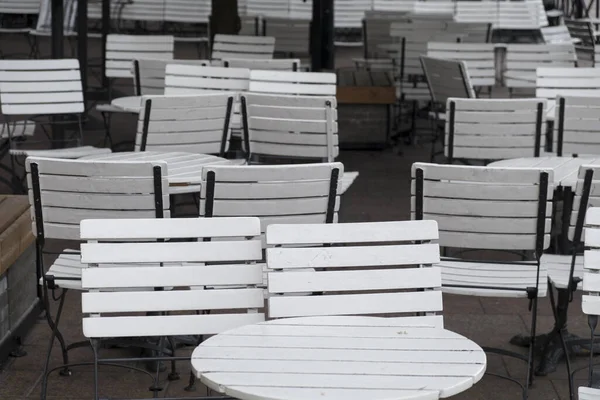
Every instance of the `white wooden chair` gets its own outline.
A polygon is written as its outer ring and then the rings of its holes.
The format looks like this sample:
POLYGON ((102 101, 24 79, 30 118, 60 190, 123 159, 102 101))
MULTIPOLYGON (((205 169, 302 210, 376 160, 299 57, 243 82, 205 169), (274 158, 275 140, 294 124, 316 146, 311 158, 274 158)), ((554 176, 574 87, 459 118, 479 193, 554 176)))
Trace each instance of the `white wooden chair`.
POLYGON ((387 221, 389 222, 326 224, 272 224, 267 229, 268 298, 269 318, 342 315, 385 315, 409 326, 443 328, 441 280, 440 268, 434 265, 440 261, 437 224, 433 221, 387 221), (308 271, 297 271, 305 267, 315 268, 308 271), (305 296, 306 291, 316 295, 305 296))
POLYGON ((554 127, 556 134, 556 151, 558 156, 575 156, 589 154, 600 154, 600 137, 598 137, 598 126, 600 123, 600 97, 564 96, 558 96, 556 100, 556 114, 554 127))
POLYGON ((254 59, 232 58, 228 58, 221 60, 224 67, 243 68, 261 70, 291 71, 301 71, 301 60, 292 58, 288 59, 254 59))
POLYGON ((523 386, 523 398, 527 399, 527 389, 533 377, 534 353, 537 316, 537 299, 546 295, 547 272, 539 263, 543 250, 549 247, 552 216, 553 177, 552 170, 534 169, 462 166, 415 163, 412 168, 411 207, 412 220, 437 220, 440 233, 439 242, 445 256, 451 248, 457 251, 441 259, 442 279, 442 290, 448 293, 476 296, 524 298, 529 300, 532 312, 531 327, 531 344, 528 357, 516 353, 512 355, 527 362, 527 377, 523 386), (502 261, 490 258, 480 260, 463 257, 469 251, 482 249, 496 251, 525 251, 535 253, 532 261, 502 261))
POLYGON ((242 113, 247 120, 243 124, 248 163, 258 161, 257 157, 265 157, 285 159, 316 160, 332 163, 339 154, 339 148, 337 118, 337 105, 335 97, 313 96, 267 95, 263 94, 248 93, 242 95, 242 113))
POLYGON ((327 72, 299 72, 277 71, 251 70, 250 74, 249 91, 255 93, 285 94, 296 95, 335 96, 337 91, 336 82, 336 74, 327 72))
POLYGON ((491 94, 491 89, 495 84, 495 61, 494 44, 490 43, 465 43, 435 42, 429 42, 427 45, 427 56, 440 59, 444 59, 461 60, 465 62, 472 85, 476 87, 488 87, 491 94))
MULTIPOLYGON (((600 242, 597 235, 600 231, 600 209, 596 206, 588 210, 585 222, 586 223, 585 234, 585 246, 587 249, 584 254, 584 262, 583 289, 585 293, 582 298, 582 309, 584 313, 588 315, 588 323, 590 327, 590 338, 593 344, 596 331, 597 319, 600 314, 600 304, 598 294, 600 291, 600 286, 598 283, 598 277, 600 270, 600 264, 597 257, 600 253, 600 242)), ((588 387, 579 387, 579 400, 596 400, 600 399, 600 389, 588 387)), ((591 354, 589 360, 588 385, 591 386, 593 382, 594 363, 593 354, 591 354)))
POLYGON ((449 98, 446 106, 445 153, 450 164, 456 160, 467 161, 479 160, 487 163, 494 160, 523 157, 540 157, 540 151, 544 148, 543 131, 546 125, 546 101, 542 99, 471 99, 449 98))
POLYGON ((581 41, 580 39, 571 37, 571 35, 566 25, 562 24, 561 25, 542 27, 540 30, 545 43, 548 44, 575 44, 581 41))
POLYGON ((164 22, 180 24, 201 25, 205 26, 206 30, 201 35, 196 32, 192 34, 174 33, 176 43, 193 43, 199 46, 203 44, 208 46, 209 38, 207 34, 209 21, 212 11, 212 1, 182 0, 170 1, 164 1, 164 22))
POLYGON ((571 37, 578 40, 575 46, 577 53, 578 60, 582 63, 582 66, 590 67, 594 65, 594 56, 596 43, 597 39, 592 25, 589 21, 572 19, 565 19, 564 23, 568 30, 571 37))
POLYGON ((523 88, 536 88, 535 83, 536 71, 538 67, 554 67, 565 68, 577 66, 577 58, 574 46, 570 43, 563 43, 561 44, 508 44, 506 47, 506 64, 504 70, 504 83, 511 94, 514 89, 523 88))
POLYGON ((556 105, 556 97, 561 96, 600 96, 600 68, 561 68, 557 67, 553 68, 540 67, 536 69, 536 98, 544 98, 548 100, 548 110, 553 109, 556 105))
MULTIPOLYGON (((81 238, 89 242, 81 245, 81 260, 90 266, 82 272, 82 287, 90 292, 82 294, 83 334, 90 340, 94 353, 94 372, 95 400, 99 399, 100 386, 98 381, 99 349, 102 340, 109 338, 153 337, 159 339, 159 348, 164 348, 164 338, 172 342, 172 335, 210 335, 238 327, 263 321, 264 293, 257 286, 262 283, 262 265, 255 263, 263 258, 260 237, 260 223, 258 218, 176 218, 178 219, 110 220, 84 220, 81 224, 81 238), (210 290, 189 290, 191 287, 210 287, 210 290), (175 263, 166 268, 165 263, 175 263), (117 243, 124 240, 128 243, 117 243)), ((175 349, 166 354, 159 350, 159 359, 175 361, 190 358, 176 355, 175 349)), ((158 374, 147 373, 154 381, 151 391, 161 390, 158 374)), ((110 363, 131 362, 131 358, 112 359, 110 363)), ((174 368, 172 374, 178 374, 174 368)))
POLYGON ((434 124, 434 136, 432 140, 431 154, 430 157, 432 162, 437 154, 442 154, 443 150, 436 152, 436 143, 439 138, 444 139, 445 135, 441 132, 442 124, 446 115, 445 108, 449 98, 473 98, 477 97, 470 81, 464 61, 455 60, 439 59, 425 56, 421 56, 420 60, 423 72, 425 76, 428 89, 429 99, 432 105, 432 111, 430 115, 434 124))
POLYGON ((169 64, 166 69, 165 88, 165 95, 181 95, 211 93, 224 91, 230 93, 235 92, 233 113, 231 121, 231 128, 237 131, 241 129, 241 124, 239 94, 241 92, 248 91, 250 83, 250 70, 246 68, 232 68, 176 64, 169 64))
POLYGON ((244 58, 267 59, 272 59, 275 47, 275 38, 266 36, 249 36, 231 35, 215 34, 211 57, 212 60, 220 60, 226 58, 244 58))
POLYGON ((142 96, 143 107, 139 114, 135 146, 135 151, 182 151, 203 154, 214 154, 224 157, 225 153, 229 147, 229 125, 234 99, 233 95, 227 92, 219 94, 212 94, 177 96, 142 96))
MULTIPOLYGON (((52 349, 55 338, 59 341, 63 362, 61 374, 70 374, 68 367, 68 350, 79 346, 75 344, 67 346, 63 337, 58 328, 67 290, 81 290, 81 271, 88 266, 81 262, 79 251, 70 249, 63 250, 47 268, 44 259, 48 254, 47 242, 53 240, 79 241, 79 222, 87 218, 155 218, 169 217, 169 201, 166 163, 134 162, 107 162, 27 157, 26 166, 32 221, 32 231, 36 237, 37 269, 40 281, 43 304, 46 310, 46 317, 52 333, 51 341, 48 352, 52 349), (59 303, 56 316, 52 317, 49 291, 52 291, 52 298, 58 299, 59 303), (62 288, 60 295, 54 292, 62 288)), ((44 394, 50 358, 48 358, 45 367, 42 389, 44 394)))
POLYGON ((14 190, 19 191, 21 186, 15 170, 16 156, 35 156, 69 158, 75 158, 98 153, 110 152, 110 149, 106 149, 83 145, 82 116, 84 109, 84 103, 78 59, 60 59, 58 60, 0 60, 0 103, 9 141, 14 190), (62 149, 30 150, 26 144, 15 142, 17 122, 29 117, 36 117, 35 121, 43 128, 48 140, 53 144, 71 145, 71 147, 62 149), (54 136, 55 132, 66 127, 64 123, 60 126, 43 118, 51 116, 65 116, 74 117, 70 126, 73 132, 67 136, 54 136))
MULTIPOLYGON (((106 41, 106 67, 105 74, 109 81, 109 97, 112 101, 112 80, 122 78, 134 78, 131 83, 136 84, 133 65, 135 59, 140 58, 144 58, 170 60, 174 58, 174 37, 169 35, 134 35, 108 34, 106 41)), ((110 145, 113 145, 110 132, 111 114, 128 112, 120 108, 112 105, 110 104, 97 104, 96 109, 102 114, 107 139, 111 141, 110 145)))
POLYGON ((288 165, 230 166, 208 166, 203 168, 200 210, 200 216, 211 217, 253 216, 261 218, 261 233, 265 232, 268 225, 275 223, 337 223, 340 204, 339 190, 344 172, 342 163, 330 163, 288 165))
POLYGON ((163 59, 151 59, 141 58, 133 60, 133 72, 136 95, 140 96, 145 95, 162 95, 165 91, 165 86, 166 68, 168 64, 187 65, 210 66, 210 60, 173 59, 169 60, 163 59))
POLYGON ((265 16, 262 20, 263 28, 262 35, 275 38, 275 53, 294 58, 298 57, 304 60, 310 60, 309 48, 310 48, 309 40, 310 36, 310 17, 306 19, 286 17, 287 18, 281 18, 269 16, 265 16))
POLYGON ((452 20, 455 12, 455 6, 454 2, 450 1, 442 0, 431 0, 427 1, 415 1, 413 4, 413 8, 412 13, 420 17, 423 17, 429 15, 433 15, 437 18, 441 18, 449 20, 452 20))

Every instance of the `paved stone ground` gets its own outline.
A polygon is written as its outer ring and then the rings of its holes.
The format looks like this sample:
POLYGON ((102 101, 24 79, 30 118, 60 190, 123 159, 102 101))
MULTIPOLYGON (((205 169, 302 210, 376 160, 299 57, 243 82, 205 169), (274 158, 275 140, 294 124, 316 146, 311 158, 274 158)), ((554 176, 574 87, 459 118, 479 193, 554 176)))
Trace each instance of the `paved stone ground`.
MULTIPOLYGON (((410 170, 412 162, 429 160, 429 148, 425 145, 413 145, 405 148, 401 157, 390 149, 379 151, 343 151, 340 158, 347 170, 359 170, 361 175, 343 197, 340 222, 402 220, 410 218, 410 170)), ((507 343, 514 334, 527 332, 530 321, 527 300, 484 298, 444 295, 445 326, 470 338, 483 346, 494 346, 509 350, 524 351, 507 343)), ((41 378, 50 332, 44 319, 41 317, 25 340, 26 357, 9 359, 0 369, 0 400, 19 400, 39 398, 41 378)), ((142 374, 109 367, 102 367, 100 377, 102 396, 117 398, 150 396, 148 378, 142 374)), ((92 398, 92 369, 88 366, 74 368, 71 377, 51 376, 48 391, 48 398, 54 400, 64 399, 79 400, 92 398)), ((487 374, 481 381, 468 391, 454 398, 458 400, 507 400, 520 398, 520 390, 517 385, 487 374)), ((566 369, 563 362, 555 373, 536 379, 530 393, 530 400, 568 400, 568 393, 566 369)), ((61 327, 68 342, 82 339, 80 293, 69 293, 61 327)), ((488 358, 488 372, 522 379, 525 375, 525 363, 506 357, 490 354, 488 358)), ((581 296, 577 294, 570 308, 570 331, 587 337, 589 330, 581 309, 581 296)), ((133 139, 135 130, 135 115, 121 114, 114 119, 113 131, 118 140, 133 139)), ((189 362, 180 362, 182 380, 166 383, 160 397, 186 396, 190 393, 183 391, 189 372, 189 362)), ((92 112, 92 119, 86 126, 86 143, 93 144, 101 142, 103 138, 97 113, 92 112)), ((553 319, 548 299, 542 299, 539 306, 539 332, 546 332, 552 327, 553 319)), ((351 66, 351 57, 360 56, 360 49, 341 49, 337 56, 337 67, 351 66)), ((24 39, 0 41, 2 51, 23 50, 27 45, 24 39)), ((86 348, 73 351, 70 355, 72 362, 83 362, 92 360, 91 350, 86 348)), ((195 49, 177 48, 177 58, 194 58, 195 49)), ((104 355, 136 355, 129 349, 105 350, 104 355)), ((55 348, 52 354, 52 365, 58 366, 61 358, 55 348)), ((575 359, 575 366, 586 366, 586 358, 575 359)), ((91 56, 98 53, 98 46, 94 44, 90 48, 91 56)), ((580 373, 576 385, 582 384, 586 373, 580 373)), ((42 54, 49 54, 47 43, 42 43, 42 54)), ((198 387, 197 395, 204 393, 205 388, 198 387)), ((0 185, 0 192, 8 192, 8 188, 0 185)), ((501 89, 496 89, 494 95, 502 95, 501 89)))

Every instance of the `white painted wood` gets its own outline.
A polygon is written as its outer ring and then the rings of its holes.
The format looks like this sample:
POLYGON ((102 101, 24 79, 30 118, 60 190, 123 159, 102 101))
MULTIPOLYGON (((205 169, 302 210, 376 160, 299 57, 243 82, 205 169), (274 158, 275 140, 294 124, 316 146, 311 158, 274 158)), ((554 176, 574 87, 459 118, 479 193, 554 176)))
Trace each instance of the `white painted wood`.
POLYGON ((439 329, 403 327, 402 322, 391 318, 345 317, 312 317, 276 320, 232 330, 206 340, 192 353, 192 367, 204 383, 222 393, 246 400, 282 398, 297 400, 317 395, 325 399, 346 398, 356 400, 364 396, 376 399, 435 399, 452 395, 468 388, 482 376, 485 369, 485 354, 475 345, 458 335, 439 329), (446 364, 455 371, 450 378, 441 372, 446 364), (435 359, 450 356, 436 366, 435 359), (417 353, 423 355, 415 364, 417 353), (379 325, 380 320, 387 321, 386 325, 379 325), (428 351, 418 352, 413 351, 422 348, 428 351), (364 327, 371 322, 373 328, 364 327), (386 365, 384 370, 377 366, 386 365))
POLYGON ((258 93, 285 94, 296 95, 310 95, 335 96, 336 92, 336 77, 335 73, 315 72, 298 72, 274 71, 252 70, 250 74, 249 92, 258 93))
POLYGON ((263 70, 292 71, 300 71, 301 65, 301 60, 292 58, 288 59, 256 59, 234 58, 225 58, 221 60, 223 66, 235 68, 245 68, 263 70))
POLYGON ((212 10, 212 1, 183 0, 170 0, 165 2, 164 20, 169 22, 190 23, 196 24, 203 23, 208 23, 212 10))
POLYGON ((595 34, 595 29, 589 21, 565 18, 564 23, 572 38, 578 39, 578 42, 575 44, 579 61, 580 61, 580 66, 594 66, 594 52, 596 39, 595 34))
POLYGON ((542 27, 540 30, 544 39, 545 43, 550 44, 575 44, 581 41, 577 38, 572 38, 566 25, 562 25, 542 27))
MULTIPOLYGON (((51 33, 51 22, 52 18, 51 5, 51 0, 41 0, 38 2, 39 8, 38 16, 36 28, 29 33, 33 35, 47 35, 51 33)), ((63 3, 63 33, 66 35, 73 35, 75 31, 75 24, 77 13, 78 1, 74 0, 65 0, 63 3)))
POLYGON ((135 151, 141 151, 144 144, 144 151, 168 151, 184 147, 187 151, 202 154, 221 154, 222 141, 226 152, 229 147, 229 129, 227 118, 231 113, 234 99, 232 95, 227 93, 211 94, 180 96, 167 96, 161 97, 149 96, 142 96, 142 103, 143 107, 139 114, 135 146, 135 151), (228 104, 232 107, 228 111, 228 104))
POLYGON ((182 94, 195 94, 208 91, 216 91, 220 90, 231 91, 247 91, 249 85, 250 69, 216 67, 176 64, 168 64, 166 68, 165 89, 165 94, 171 95, 182 94))
POLYGON ((0 13, 5 14, 27 14, 34 15, 39 13, 40 4, 40 0, 2 0, 0 3, 0 13))
MULTIPOLYGON (((82 294, 83 332, 88 337, 127 337, 143 335, 157 336, 187 334, 212 334, 239 326, 264 320, 264 314, 255 312, 264 305, 263 291, 253 286, 262 283, 262 265, 242 263, 257 261, 263 257, 260 241, 250 239, 244 240, 232 240, 241 232, 250 234, 246 238, 257 237, 260 233, 258 219, 253 218, 223 220, 231 229, 226 241, 131 242, 115 243, 124 236, 119 234, 111 238, 102 232, 109 222, 117 232, 120 225, 124 231, 132 231, 137 225, 137 220, 86 220, 86 229, 92 241, 82 244, 81 262, 91 264, 82 271, 82 287, 93 292, 82 294), (197 315, 196 310, 230 310, 216 315, 197 315), (203 263, 217 261, 243 262, 236 265, 203 265, 203 263), (148 315, 130 316, 131 312, 147 313, 152 312, 168 312, 164 315, 148 315), (181 265, 157 266, 176 258, 181 265), (211 287, 211 290, 189 290, 189 286, 211 287), (105 242, 98 243, 94 235, 97 231, 105 242), (170 290, 143 289, 167 286, 170 290), (179 315, 167 315, 175 310, 179 315)), ((218 219, 147 220, 142 222, 152 227, 146 238, 161 239, 183 238, 182 234, 189 234, 191 223, 195 229, 194 238, 216 230, 225 236, 224 230, 216 227, 218 219)))
POLYGON ((138 64, 139 76, 135 76, 136 71, 134 69, 134 78, 139 79, 141 95, 145 95, 164 94, 165 86, 166 66, 170 63, 174 63, 178 65, 191 65, 210 66, 210 60, 187 60, 181 59, 171 60, 159 59, 137 58, 135 59, 138 64))
POLYGON ((600 69, 594 68, 547 68, 541 67, 536 69, 536 97, 550 99, 554 99, 558 96, 600 96, 600 69))
POLYGON ((332 162, 339 154, 336 103, 335 97, 315 96, 298 96, 272 95, 249 93, 243 96, 246 102, 248 121, 249 155, 267 156, 289 158, 302 158, 322 160, 332 162))
POLYGON ((271 271, 268 276, 269 306, 269 315, 274 318, 297 316, 437 312, 442 310, 440 291, 421 289, 435 289, 441 287, 440 269, 419 267, 439 262, 439 246, 433 243, 410 244, 416 240, 421 241, 425 238, 437 239, 436 224, 431 221, 310 225, 272 225, 267 230, 267 243, 281 247, 267 248, 267 266, 271 271), (326 292, 318 296, 301 296, 307 292, 326 292), (318 269, 313 271, 290 272, 306 267, 318 269), (335 243, 343 246, 323 247, 323 243, 335 243), (382 290, 396 291, 392 293, 378 293, 382 290))
POLYGON ((217 34, 215 36, 212 51, 211 59, 215 60, 220 60, 226 58, 244 58, 267 59, 272 59, 275 46, 275 38, 267 36, 254 36, 232 35, 217 34))
POLYGON ((561 44, 532 45, 526 44, 509 44, 506 48, 506 63, 504 71, 505 85, 509 88, 531 88, 535 87, 535 78, 533 81, 520 79, 514 79, 510 76, 520 76, 522 75, 535 77, 536 71, 538 67, 556 67, 563 68, 576 66, 577 60, 574 46, 570 43, 563 43, 561 44))
POLYGON ((464 1, 456 2, 455 20, 462 22, 485 22, 492 23, 492 29, 498 29, 527 30, 538 29, 548 25, 547 17, 541 0, 527 0, 522 2, 498 2, 486 1, 475 3, 464 1))
POLYGON ((562 155, 593 154, 600 154, 600 138, 597 133, 597 126, 600 121, 598 114, 600 110, 600 92, 598 97, 579 97, 561 96, 557 97, 556 117, 555 130, 554 134, 557 141, 556 147, 558 154, 562 155), (559 149, 558 141, 562 131, 562 147, 559 149))
POLYGON ((585 387, 579 387, 579 388, 578 392, 579 400, 599 400, 600 398, 600 389, 591 388, 585 387))
POLYGON ((468 71, 471 82, 473 86, 495 86, 495 61, 494 44, 490 43, 457 43, 429 42, 427 45, 427 56, 435 58, 458 60, 464 61, 468 71))
POLYGON ((138 59, 154 59, 171 60, 174 56, 174 37, 170 35, 132 35, 110 34, 107 36, 106 51, 106 76, 110 78, 126 78, 134 76, 133 65, 133 60, 138 59))
POLYGON ((535 147, 536 135, 540 141, 538 153, 544 148, 546 119, 546 101, 542 99, 521 99, 515 100, 493 99, 471 99, 449 98, 446 106, 444 154, 452 159, 483 160, 489 160, 527 156, 535 156, 535 147), (453 133, 451 141, 449 132, 453 133))
POLYGON ((429 88, 429 99, 435 103, 441 105, 445 105, 449 98, 453 97, 458 98, 475 98, 476 96, 467 71, 466 65, 463 61, 438 59, 436 58, 421 56, 420 60, 429 88))
POLYGON ((38 115, 80 113, 84 111, 83 99, 78 59, 62 59, 60 60, 0 60, 0 101, 3 115, 38 115), (56 85, 60 81, 60 86, 56 85))
POLYGON ((309 51, 310 23, 311 15, 307 18, 297 18, 286 17, 282 18, 269 16, 265 15, 263 19, 263 27, 265 35, 271 37, 275 37, 275 53, 289 54, 294 57, 309 57, 309 51))

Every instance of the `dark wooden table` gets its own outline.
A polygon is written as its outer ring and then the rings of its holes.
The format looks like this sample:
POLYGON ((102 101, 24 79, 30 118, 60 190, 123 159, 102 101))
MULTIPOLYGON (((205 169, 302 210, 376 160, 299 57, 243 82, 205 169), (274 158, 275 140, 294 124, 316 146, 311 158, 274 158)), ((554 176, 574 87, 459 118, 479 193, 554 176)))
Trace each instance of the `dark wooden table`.
POLYGON ((337 70, 337 90, 339 137, 341 148, 383 148, 387 145, 391 129, 393 106, 396 102, 396 92, 393 78, 390 72, 382 71, 352 70, 337 70))

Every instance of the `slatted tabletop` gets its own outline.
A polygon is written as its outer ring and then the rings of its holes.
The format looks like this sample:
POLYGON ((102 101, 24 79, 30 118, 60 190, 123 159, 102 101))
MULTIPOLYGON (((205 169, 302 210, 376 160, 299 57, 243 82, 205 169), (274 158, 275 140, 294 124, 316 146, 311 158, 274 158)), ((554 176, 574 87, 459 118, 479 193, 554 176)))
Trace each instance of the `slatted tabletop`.
POLYGON ((192 193, 196 193, 200 191, 202 167, 204 166, 220 164, 232 164, 230 160, 211 155, 180 152, 168 152, 147 151, 143 152, 120 152, 83 157, 82 159, 104 161, 163 161, 167 163, 169 190, 170 194, 192 193))
POLYGON ((531 168, 539 168, 552 169, 554 174, 554 183, 561 186, 574 188, 577 182, 578 169, 582 165, 600 165, 600 158, 586 157, 540 157, 538 158, 533 157, 529 158, 522 158, 510 159, 494 162, 488 165, 494 167, 508 167, 531 168))
POLYGON ((481 379, 486 369, 486 356, 482 349, 474 342, 456 333, 444 329, 404 327, 400 321, 389 318, 365 317, 308 317, 280 319, 241 327, 211 337, 196 348, 192 355, 192 366, 197 376, 209 387, 224 394, 244 400, 301 400, 313 398, 325 399, 414 400, 437 399, 454 395, 468 389, 481 379))

